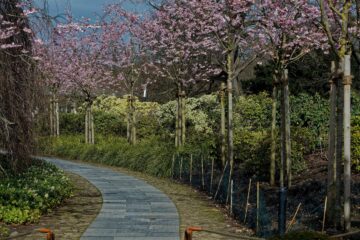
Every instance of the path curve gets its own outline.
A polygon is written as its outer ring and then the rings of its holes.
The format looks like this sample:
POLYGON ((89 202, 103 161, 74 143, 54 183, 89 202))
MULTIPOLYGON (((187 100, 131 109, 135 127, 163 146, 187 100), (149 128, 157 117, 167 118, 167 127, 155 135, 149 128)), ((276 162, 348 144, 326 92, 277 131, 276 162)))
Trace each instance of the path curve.
POLYGON ((99 189, 102 194, 103 200, 103 204, 99 214, 82 236, 80 240, 164 240, 179 240, 179 216, 176 208, 173 202, 166 195, 156 188, 144 182, 126 174, 115 172, 111 170, 80 163, 77 163, 56 158, 42 157, 42 159, 52 163, 65 170, 80 175, 88 180, 99 189))

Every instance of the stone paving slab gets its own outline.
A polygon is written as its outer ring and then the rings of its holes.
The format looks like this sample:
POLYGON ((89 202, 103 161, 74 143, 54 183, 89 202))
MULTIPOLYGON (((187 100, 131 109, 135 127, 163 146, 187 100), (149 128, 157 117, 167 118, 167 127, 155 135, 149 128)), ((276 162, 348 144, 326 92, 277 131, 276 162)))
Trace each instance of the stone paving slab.
POLYGON ((98 216, 88 228, 80 239, 82 240, 165 240, 180 240, 179 227, 179 215, 173 202, 166 195, 156 188, 140 180, 125 174, 102 168, 53 158, 43 157, 43 159, 52 163, 68 171, 75 173, 87 179, 101 191, 103 199, 103 204, 98 216))

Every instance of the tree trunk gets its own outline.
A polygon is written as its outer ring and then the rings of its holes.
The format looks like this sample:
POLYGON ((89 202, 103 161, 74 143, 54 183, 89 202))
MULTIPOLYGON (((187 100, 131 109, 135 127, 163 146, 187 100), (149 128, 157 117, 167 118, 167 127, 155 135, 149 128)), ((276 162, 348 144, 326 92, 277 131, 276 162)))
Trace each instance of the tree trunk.
POLYGON ((133 145, 136 144, 136 123, 135 104, 135 98, 132 92, 131 93, 129 97, 128 95, 128 102, 127 100, 128 105, 127 107, 128 111, 127 116, 127 137, 128 143, 133 145))
POLYGON ((89 121, 89 115, 88 106, 86 106, 85 115, 85 143, 87 143, 88 145, 89 141, 89 125, 88 127, 89 121))
POLYGON ((182 91, 181 94, 181 118, 182 116, 181 123, 182 123, 181 130, 181 141, 182 145, 184 145, 186 140, 186 104, 185 91, 182 91))
POLYGON ((59 101, 55 96, 54 94, 54 102, 55 108, 54 115, 55 119, 54 128, 54 134, 57 138, 60 134, 60 126, 59 109, 59 101))
POLYGON ((289 97, 288 74, 287 68, 282 73, 282 86, 281 109, 281 138, 282 142, 281 149, 281 161, 280 182, 280 186, 284 188, 285 184, 289 187, 291 186, 291 151, 290 128, 290 120, 289 97))
POLYGON ((344 117, 343 121, 344 127, 343 125, 344 135, 344 226, 346 231, 349 231, 351 227, 351 204, 350 200, 351 194, 351 101, 351 68, 350 55, 346 55, 344 63, 344 76, 343 80, 344 90, 344 100, 343 117, 344 117))
POLYGON ((286 151, 286 165, 287 183, 288 187, 291 187, 292 181, 292 174, 291 167, 292 169, 291 152, 291 134, 290 127, 291 123, 290 116, 290 111, 289 86, 288 75, 288 71, 287 68, 284 72, 284 97, 285 103, 284 101, 285 113, 285 135, 286 143, 285 141, 286 151))
POLYGON ((330 108, 329 131, 328 157, 327 195, 327 200, 328 210, 326 214, 327 215, 327 219, 330 225, 335 226, 336 224, 336 191, 337 167, 335 159, 336 135, 336 105, 337 85, 335 77, 336 69, 335 62, 332 62, 331 68, 332 78, 330 81, 330 108))
POLYGON ((175 147, 178 148, 179 146, 179 96, 177 96, 176 108, 175 119, 175 147))
POLYGON ((276 127, 277 107, 277 99, 278 91, 277 82, 274 80, 272 96, 272 114, 271 133, 271 154, 270 173, 270 183, 273 187, 275 185, 276 159, 276 127))
POLYGON ((85 142, 88 144, 94 144, 94 123, 92 111, 92 103, 90 102, 88 102, 86 106, 85 123, 85 142))
POLYGON ((227 65, 228 77, 227 81, 228 103, 228 161, 230 165, 229 181, 228 184, 227 202, 230 195, 230 184, 233 177, 234 166, 233 145, 233 95, 232 91, 233 71, 234 53, 230 52, 227 57, 227 65))
POLYGON ((127 124, 127 139, 128 143, 131 143, 131 117, 130 112, 131 112, 130 108, 130 104, 131 98, 129 95, 127 98, 127 114, 126 118, 127 124))
POLYGON ((90 106, 90 119, 91 129, 90 127, 91 135, 91 140, 90 138, 91 142, 89 143, 94 144, 95 144, 95 139, 94 124, 94 118, 92 110, 92 106, 90 106))
POLYGON ((136 113, 135 102, 136 100, 133 94, 132 93, 131 100, 131 144, 134 145, 135 145, 137 140, 136 131, 136 113))
POLYGON ((284 89, 282 85, 281 86, 281 100, 280 106, 281 112, 280 135, 281 139, 280 164, 280 188, 283 189, 284 189, 285 185, 285 174, 286 170, 285 157, 286 153, 285 152, 286 150, 285 145, 285 114, 284 101, 285 103, 284 94, 284 89))
MULTIPOLYGON (((336 202, 335 215, 336 213, 335 220, 336 222, 335 227, 340 227, 341 223, 341 208, 342 204, 341 197, 342 193, 341 192, 342 170, 343 150, 343 115, 344 103, 343 92, 344 88, 340 87, 342 84, 342 79, 339 77, 337 85, 338 86, 337 91, 337 117, 336 142, 335 159, 337 168, 336 169, 336 202)), ((342 59, 338 63, 339 69, 339 74, 343 75, 344 64, 344 60, 342 59)))
POLYGON ((54 102, 53 102, 54 100, 52 96, 50 99, 49 111, 50 129, 50 136, 54 136, 54 102))
POLYGON ((226 164, 226 128, 225 130, 226 126, 225 120, 226 122, 225 109, 225 96, 226 88, 225 83, 221 83, 220 95, 220 99, 221 117, 220 138, 221 142, 221 158, 222 166, 225 166, 226 164))
POLYGON ((182 145, 182 125, 183 127, 182 120, 183 120, 182 115, 182 97, 181 95, 182 93, 180 85, 179 84, 178 91, 178 96, 177 100, 178 112, 177 119, 178 117, 178 127, 177 131, 178 143, 178 147, 181 147, 182 145))

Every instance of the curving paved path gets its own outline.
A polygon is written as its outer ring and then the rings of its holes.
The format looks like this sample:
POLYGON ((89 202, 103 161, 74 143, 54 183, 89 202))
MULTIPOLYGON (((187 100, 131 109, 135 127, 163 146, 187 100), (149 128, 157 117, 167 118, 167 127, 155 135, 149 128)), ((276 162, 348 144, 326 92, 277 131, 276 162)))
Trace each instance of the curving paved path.
POLYGON ((99 214, 82 236, 80 240, 164 240, 179 240, 179 216, 176 208, 172 201, 163 193, 154 187, 144 182, 133 177, 106 169, 78 163, 52 158, 43 157, 42 159, 51 162, 67 171, 75 173, 87 179, 101 191, 103 199, 103 205, 99 214))

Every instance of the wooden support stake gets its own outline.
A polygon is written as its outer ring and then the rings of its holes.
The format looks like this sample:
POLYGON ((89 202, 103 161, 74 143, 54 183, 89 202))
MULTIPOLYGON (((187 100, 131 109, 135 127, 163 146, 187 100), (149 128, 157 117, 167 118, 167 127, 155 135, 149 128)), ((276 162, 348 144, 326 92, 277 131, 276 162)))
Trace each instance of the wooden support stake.
POLYGON ((232 217, 233 213, 233 180, 231 180, 231 186, 230 201, 230 214, 232 217))
POLYGON ((210 195, 212 192, 213 187, 213 183, 214 169, 214 158, 212 158, 211 169, 211 173, 210 188, 210 195))
POLYGON ((173 154, 172 158, 171 173, 171 177, 174 178, 174 170, 175 158, 175 154, 173 154))
POLYGON ((327 209, 327 196, 325 197, 324 206, 323 218, 322 223, 322 233, 324 232, 325 226, 326 215, 327 209))
POLYGON ((228 162, 226 162, 226 164, 224 168, 218 184, 216 192, 214 196, 214 200, 216 200, 216 198, 220 189, 221 184, 225 173, 226 169, 228 165, 228 162))
POLYGON ((192 170, 193 160, 193 156, 191 153, 190 160, 190 165, 189 169, 190 175, 190 185, 192 182, 192 170))
POLYGON ((294 223, 299 210, 301 206, 301 203, 299 203, 299 204, 291 221, 290 221, 286 230, 286 233, 291 230, 292 227, 294 223))
POLYGON ((205 188, 204 173, 204 159, 202 154, 201 157, 201 163, 202 177, 202 188, 204 189, 205 188))
POLYGON ((244 223, 246 223, 247 214, 248 210, 249 200, 251 188, 251 183, 252 179, 250 177, 249 182, 248 190, 246 203, 245 210, 244 223))
POLYGON ((257 182, 257 196, 256 194, 257 198, 257 203, 256 216, 257 214, 256 219, 256 233, 258 234, 260 231, 259 221, 260 213, 260 191, 259 182, 257 182))
POLYGON ((181 181, 182 179, 182 175, 183 161, 183 157, 181 157, 180 164, 180 174, 179 177, 181 181))

